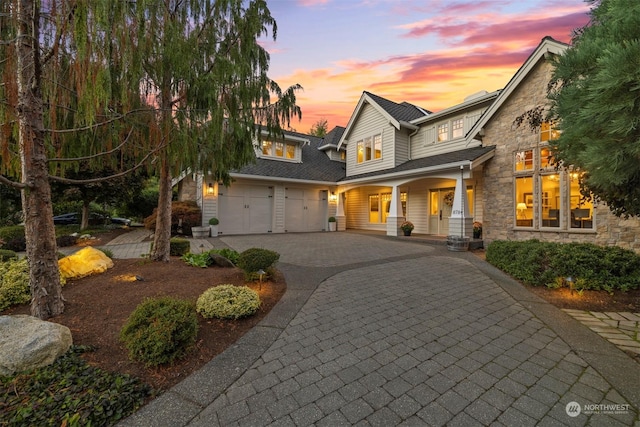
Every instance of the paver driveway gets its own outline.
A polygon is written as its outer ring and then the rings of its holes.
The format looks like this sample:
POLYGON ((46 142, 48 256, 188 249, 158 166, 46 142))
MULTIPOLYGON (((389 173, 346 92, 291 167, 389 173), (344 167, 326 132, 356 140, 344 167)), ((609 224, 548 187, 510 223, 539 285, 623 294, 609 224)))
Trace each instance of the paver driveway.
POLYGON ((239 251, 252 247, 264 247, 281 253, 280 264, 289 288, 280 305, 254 330, 228 351, 124 422, 123 425, 194 425, 210 426, 289 425, 463 425, 633 425, 638 422, 638 406, 640 391, 640 366, 628 356, 563 313, 538 299, 513 281, 468 253, 447 252, 444 246, 427 245, 355 233, 316 233, 306 234, 225 237, 222 241, 239 251))

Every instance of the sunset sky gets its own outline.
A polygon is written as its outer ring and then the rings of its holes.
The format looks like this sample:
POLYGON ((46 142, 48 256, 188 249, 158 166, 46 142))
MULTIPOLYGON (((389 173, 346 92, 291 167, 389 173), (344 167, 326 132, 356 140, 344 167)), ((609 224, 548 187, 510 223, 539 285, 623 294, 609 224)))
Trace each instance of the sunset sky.
POLYGON ((503 88, 545 35, 569 43, 572 29, 588 24, 590 4, 580 0, 267 0, 269 9, 277 22, 277 38, 275 42, 270 38, 262 41, 271 55, 270 76, 284 88, 298 82, 305 89, 297 95, 303 114, 302 122, 296 120, 290 125, 294 129, 305 134, 321 117, 328 120, 329 130, 337 125, 346 125, 362 93, 366 90, 396 102, 406 101, 435 112, 463 101, 466 96, 481 90, 491 91, 503 88))

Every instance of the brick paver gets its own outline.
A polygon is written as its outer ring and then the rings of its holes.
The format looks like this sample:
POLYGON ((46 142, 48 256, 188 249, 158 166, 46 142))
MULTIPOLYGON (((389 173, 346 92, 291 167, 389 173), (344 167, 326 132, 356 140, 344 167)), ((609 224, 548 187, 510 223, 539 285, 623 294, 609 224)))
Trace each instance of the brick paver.
MULTIPOLYGON (((348 233, 316 233, 288 235, 224 237, 221 241, 240 251, 250 247, 265 247, 281 253, 280 266, 289 284, 286 298, 296 294, 302 303, 291 311, 280 312, 277 306, 262 324, 200 371, 125 421, 121 425, 463 425, 633 425, 637 423, 640 388, 640 366, 625 354, 556 308, 534 298, 515 298, 519 285, 466 254, 448 253, 445 248, 348 233), (275 339, 262 348, 260 334, 269 334, 275 339), (566 411, 574 402, 581 406, 581 414, 566 411), (620 376, 612 366, 625 370, 620 376), (192 410, 192 403, 198 402, 199 410, 192 410)), ((282 307, 293 307, 291 301, 282 301, 282 307)), ((622 315, 618 322, 634 320, 622 315)))

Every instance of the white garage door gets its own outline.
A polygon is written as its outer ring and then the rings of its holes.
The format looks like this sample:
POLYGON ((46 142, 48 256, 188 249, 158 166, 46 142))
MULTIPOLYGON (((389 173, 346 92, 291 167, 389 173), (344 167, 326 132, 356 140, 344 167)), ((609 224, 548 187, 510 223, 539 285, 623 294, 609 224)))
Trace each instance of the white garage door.
POLYGON ((218 207, 219 211, 220 223, 218 227, 219 233, 224 235, 235 234, 243 234, 266 233, 272 231, 273 193, 273 189, 267 186, 260 186, 235 184, 230 187, 224 187, 219 191, 218 207))
POLYGON ((300 232, 321 231, 326 229, 325 223, 327 206, 326 195, 326 191, 316 190, 310 190, 299 188, 293 188, 289 187, 285 189, 285 230, 288 232, 300 232))

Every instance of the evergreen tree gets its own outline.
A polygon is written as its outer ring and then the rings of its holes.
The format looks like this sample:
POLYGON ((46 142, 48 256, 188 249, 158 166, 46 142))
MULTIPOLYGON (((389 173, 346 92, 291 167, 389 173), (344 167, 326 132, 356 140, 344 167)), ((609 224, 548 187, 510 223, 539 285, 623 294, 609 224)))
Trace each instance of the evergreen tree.
POLYGON ((557 142, 556 157, 565 165, 570 165, 585 172, 583 176, 583 192, 606 202, 617 216, 640 216, 640 2, 633 0, 602 0, 594 3, 595 7, 591 12, 591 22, 577 33, 566 53, 557 59, 549 96, 552 104, 550 114, 551 119, 557 119, 562 132, 557 142))
POLYGON ((318 121, 313 124, 309 131, 309 134, 312 135, 319 137, 323 137, 327 134, 328 130, 328 121, 324 118, 320 118, 322 119, 318 119, 318 121))

